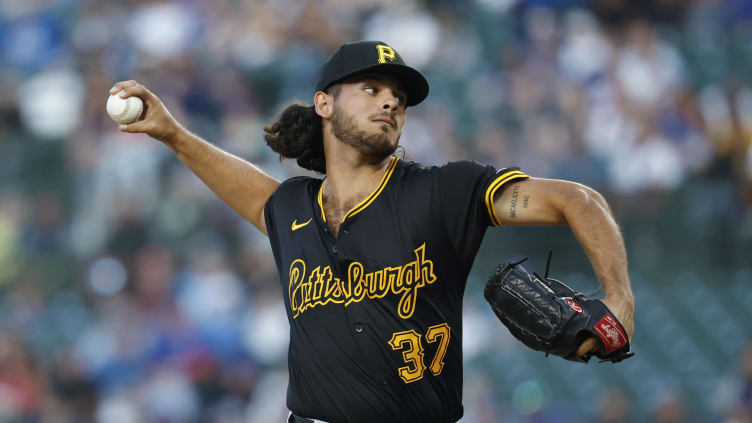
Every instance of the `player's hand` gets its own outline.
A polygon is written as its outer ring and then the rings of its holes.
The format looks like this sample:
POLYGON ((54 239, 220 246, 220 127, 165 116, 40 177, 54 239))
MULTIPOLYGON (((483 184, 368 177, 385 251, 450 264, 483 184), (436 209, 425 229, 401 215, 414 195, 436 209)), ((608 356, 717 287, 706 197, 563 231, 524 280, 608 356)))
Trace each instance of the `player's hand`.
POLYGON ((177 122, 167 109, 159 98, 142 85, 133 80, 117 82, 109 91, 111 95, 120 93, 121 98, 127 98, 132 96, 136 96, 141 98, 144 104, 144 110, 139 119, 130 124, 121 124, 118 129, 123 132, 134 133, 144 133, 169 145, 174 141, 180 131, 184 130, 182 126, 177 122))
MULTIPOLYGON (((602 301, 620 322, 624 328, 631 344, 634 331, 634 303, 623 299, 609 298, 604 298, 602 301)), ((598 340, 594 337, 590 337, 581 344, 577 351, 577 356, 581 357, 588 353, 593 353, 599 350, 600 344, 598 340)))

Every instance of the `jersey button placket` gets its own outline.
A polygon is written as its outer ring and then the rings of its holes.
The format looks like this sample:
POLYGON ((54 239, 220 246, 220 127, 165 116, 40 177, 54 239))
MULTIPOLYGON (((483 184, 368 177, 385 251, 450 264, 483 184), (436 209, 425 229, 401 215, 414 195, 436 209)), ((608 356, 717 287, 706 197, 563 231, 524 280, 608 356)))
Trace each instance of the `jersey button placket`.
MULTIPOLYGON (((343 236, 349 234, 349 233, 350 232, 345 229, 340 229, 339 237, 337 239, 336 243, 340 243, 339 242, 343 236)), ((336 244, 334 244, 331 249, 332 253, 337 254, 339 254, 338 253, 340 249, 338 248, 336 244)), ((344 221, 343 223, 343 227, 345 225, 344 221)))

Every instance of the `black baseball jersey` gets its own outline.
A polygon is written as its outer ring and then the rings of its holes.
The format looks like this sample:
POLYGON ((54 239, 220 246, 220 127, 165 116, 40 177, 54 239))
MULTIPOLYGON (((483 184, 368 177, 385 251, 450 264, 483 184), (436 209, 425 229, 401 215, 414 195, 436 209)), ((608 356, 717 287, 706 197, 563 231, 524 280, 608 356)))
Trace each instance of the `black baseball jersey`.
POLYGON ((462 417, 462 301, 466 280, 488 225, 501 225, 494 212, 493 194, 508 182, 529 177, 516 168, 500 170, 470 162, 456 162, 441 166, 425 166, 393 157, 377 189, 344 216, 336 239, 328 228, 322 202, 322 179, 295 177, 281 184, 265 206, 266 225, 280 276, 290 328, 288 408, 297 415, 334 423, 355 422, 455 422, 462 417))

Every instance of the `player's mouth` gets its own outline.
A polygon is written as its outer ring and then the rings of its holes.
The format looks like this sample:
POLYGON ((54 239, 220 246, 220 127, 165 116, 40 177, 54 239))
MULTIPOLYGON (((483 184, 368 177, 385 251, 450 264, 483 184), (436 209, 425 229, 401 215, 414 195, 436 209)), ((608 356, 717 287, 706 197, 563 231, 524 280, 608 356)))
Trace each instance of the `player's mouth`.
POLYGON ((373 120, 374 122, 379 123, 390 126, 390 127, 394 128, 396 127, 396 123, 392 119, 385 117, 381 117, 383 118, 378 118, 373 120))

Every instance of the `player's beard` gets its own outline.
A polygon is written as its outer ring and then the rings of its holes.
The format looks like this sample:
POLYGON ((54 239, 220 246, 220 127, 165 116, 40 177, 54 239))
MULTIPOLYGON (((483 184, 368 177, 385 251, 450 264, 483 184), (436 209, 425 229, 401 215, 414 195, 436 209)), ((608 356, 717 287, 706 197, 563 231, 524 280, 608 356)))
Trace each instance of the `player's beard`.
MULTIPOLYGON (((380 131, 376 133, 370 133, 364 130, 358 130, 354 116, 347 116, 344 111, 335 104, 332 119, 332 133, 339 141, 354 148, 365 156, 371 158, 375 161, 381 160, 393 154, 396 149, 399 142, 400 134, 397 135, 397 139, 393 141, 389 133, 392 129, 383 126, 380 131)), ((380 117, 375 115, 368 119, 380 117)))

